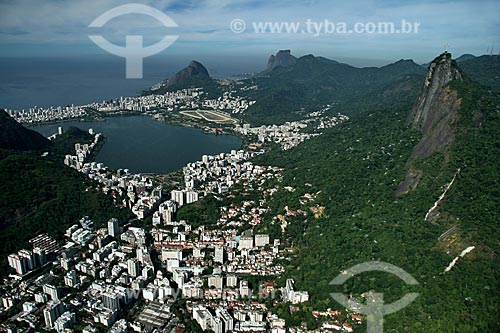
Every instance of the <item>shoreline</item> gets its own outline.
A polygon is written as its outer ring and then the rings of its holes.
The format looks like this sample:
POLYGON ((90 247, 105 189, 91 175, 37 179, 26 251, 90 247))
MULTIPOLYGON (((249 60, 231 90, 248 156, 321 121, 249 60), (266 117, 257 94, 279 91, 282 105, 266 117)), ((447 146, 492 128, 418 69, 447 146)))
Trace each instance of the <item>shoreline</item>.
POLYGON ((67 119, 54 121, 40 122, 32 124, 23 124, 26 128, 33 129, 39 126, 62 124, 69 122, 77 122, 81 123, 96 122, 105 122, 112 118, 142 116, 151 118, 152 120, 172 126, 197 129, 202 130, 203 133, 209 135, 229 135, 237 137, 241 139, 242 143, 239 148, 240 149, 244 148, 247 136, 235 131, 234 130, 233 126, 229 126, 225 124, 219 124, 206 121, 198 121, 190 119, 187 121, 173 121, 167 118, 160 119, 154 116, 154 114, 146 114, 141 112, 131 111, 120 111, 116 113, 103 114, 101 118, 81 118, 67 119), (214 133, 207 131, 207 129, 222 129, 222 132, 218 132, 214 133))
MULTIPOLYGON (((227 129, 222 133, 212 133, 205 130, 206 126, 198 125, 200 126, 195 126, 192 124, 176 123, 165 121, 156 118, 151 115, 137 112, 126 112, 128 113, 108 115, 101 120, 85 119, 71 119, 60 121, 45 122, 27 127, 35 131, 37 126, 41 126, 63 124, 70 122, 84 123, 88 123, 96 121, 104 123, 113 118, 146 117, 154 121, 170 126, 178 127, 187 129, 190 128, 194 129, 206 135, 227 136, 237 137, 240 141, 238 146, 232 149, 238 150, 245 149, 248 145, 248 138, 240 133, 232 131, 231 129, 227 129)), ((108 140, 107 137, 103 131, 98 131, 103 135, 98 144, 94 149, 90 157, 89 161, 99 162, 96 158, 108 140)), ((156 177, 164 177, 180 171, 187 165, 184 165, 171 171, 153 172, 134 172, 134 173, 156 177)), ((219 153, 229 153, 229 151, 222 151, 219 153)), ((197 160, 201 159, 202 153, 197 160)), ((78 127, 78 123, 73 126, 78 127)), ((111 167, 110 170, 114 170, 111 167)), ((86 130, 81 128, 79 129, 86 130)))
POLYGON ((22 123, 20 124, 29 129, 33 129, 34 127, 41 126, 57 124, 61 123, 74 122, 79 122, 83 123, 88 122, 104 122, 108 120, 105 118, 85 119, 79 118, 75 118, 73 119, 66 119, 54 121, 41 122, 26 124, 27 123, 22 123))

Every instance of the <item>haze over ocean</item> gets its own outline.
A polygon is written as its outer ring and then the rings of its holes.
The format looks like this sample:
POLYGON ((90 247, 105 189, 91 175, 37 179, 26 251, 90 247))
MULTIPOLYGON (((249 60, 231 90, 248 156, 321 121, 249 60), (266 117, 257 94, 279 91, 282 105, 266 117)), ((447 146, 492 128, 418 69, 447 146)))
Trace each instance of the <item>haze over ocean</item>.
POLYGON ((0 108, 13 109, 26 109, 36 105, 42 107, 72 105, 78 105, 126 96, 136 96, 143 90, 160 81, 167 78, 188 64, 193 58, 203 62, 213 77, 224 78, 250 71, 258 71, 265 68, 265 57, 238 61, 238 58, 227 59, 223 58, 206 58, 196 59, 196 56, 158 57, 146 58, 144 62, 144 79, 125 79, 125 62, 123 57, 99 56, 23 58, 0 58, 0 108))

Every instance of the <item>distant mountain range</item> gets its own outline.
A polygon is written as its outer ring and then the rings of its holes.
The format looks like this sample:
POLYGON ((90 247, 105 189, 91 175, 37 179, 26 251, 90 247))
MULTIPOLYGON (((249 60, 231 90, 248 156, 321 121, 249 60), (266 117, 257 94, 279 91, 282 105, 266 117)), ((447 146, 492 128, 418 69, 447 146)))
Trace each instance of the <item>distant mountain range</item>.
POLYGON ((464 54, 455 59, 455 61, 459 63, 465 61, 469 60, 474 59, 477 57, 471 54, 464 54))
POLYGON ((492 88, 495 92, 500 92, 500 55, 482 55, 484 56, 475 57, 466 59, 459 62, 460 68, 472 79, 483 85, 492 88))
MULTIPOLYGON (((353 114, 362 111, 369 104, 376 104, 380 102, 380 98, 389 99, 395 104, 404 104, 416 96, 419 84, 430 64, 419 65, 410 59, 402 59, 394 63, 380 67, 368 67, 360 68, 322 57, 307 55, 297 58, 288 50, 281 50, 270 56, 265 69, 261 73, 242 81, 246 84, 259 86, 257 90, 247 91, 247 98, 258 101, 248 109, 244 116, 246 121, 256 125, 282 123, 287 121, 300 119, 310 112, 316 111, 328 104, 342 104, 350 109, 349 113, 353 114)), ((196 87, 203 88, 208 97, 217 98, 223 89, 216 80, 212 78, 204 65, 194 60, 187 66, 169 78, 144 91, 144 94, 162 94, 169 91, 196 87)), ((499 56, 486 56, 476 57, 470 54, 464 54, 455 60, 469 77, 500 92, 499 74, 500 70, 499 56)))
MULTIPOLYGON (((416 96, 421 81, 430 64, 420 65, 409 59, 402 59, 394 63, 381 67, 369 67, 359 68, 322 57, 308 55, 298 58, 292 55, 290 50, 282 50, 270 56, 265 70, 251 79, 247 79, 245 83, 258 86, 258 90, 249 93, 251 99, 258 101, 248 109, 245 115, 245 121, 256 124, 265 124, 282 123, 286 121, 300 119, 309 112, 315 111, 328 104, 344 104, 344 110, 349 109, 349 113, 353 114, 363 110, 367 105, 379 103, 381 97, 392 100, 392 103, 406 103, 416 96)), ((463 70, 469 77, 484 85, 499 89, 500 85, 498 78, 500 71, 498 56, 484 56, 478 57, 468 54, 464 54, 455 60, 460 63, 463 70)))
POLYGON ((257 85, 259 89, 250 93, 250 98, 257 101, 245 114, 246 120, 251 123, 260 124, 282 123, 286 121, 300 119, 309 112, 316 111, 327 104, 342 103, 354 105, 361 98, 366 98, 376 103, 376 96, 383 95, 388 98, 395 98, 410 87, 417 86, 426 70, 411 60, 401 60, 393 64, 378 68, 374 67, 359 68, 321 57, 311 55, 295 58, 287 49, 270 57, 266 70, 253 78, 244 81, 250 85, 257 85))

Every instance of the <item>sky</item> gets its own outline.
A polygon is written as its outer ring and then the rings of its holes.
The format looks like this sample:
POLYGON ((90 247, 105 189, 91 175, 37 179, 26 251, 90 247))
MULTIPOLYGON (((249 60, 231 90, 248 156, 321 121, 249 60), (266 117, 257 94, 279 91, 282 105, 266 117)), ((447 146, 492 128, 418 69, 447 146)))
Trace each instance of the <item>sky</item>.
POLYGON ((413 59, 419 63, 426 63, 444 51, 446 43, 450 52, 456 56, 466 53, 477 55, 484 54, 494 46, 494 53, 498 54, 500 47, 500 0, 465 1, 455 0, 420 1, 372 0, 340 1, 332 0, 169 0, 138 0, 134 2, 157 8, 176 23, 177 27, 166 27, 155 18, 141 14, 126 14, 111 20, 99 28, 89 26, 92 21, 110 9, 131 2, 114 0, 0 0, 0 57, 65 57, 107 54, 87 37, 98 33, 112 43, 123 46, 127 35, 143 35, 145 45, 155 44, 167 35, 174 35, 179 37, 172 45, 161 52, 160 56, 185 55, 195 58, 199 56, 266 57, 281 49, 291 49, 296 56, 312 54, 359 65, 382 64, 404 59, 413 59), (303 31, 307 20, 316 23, 316 27, 325 22, 337 24, 345 22, 349 29, 356 24, 391 22, 398 28, 402 21, 419 24, 418 32, 407 34, 357 33, 350 34, 303 31), (284 22, 301 23, 297 33, 257 33, 253 25, 260 22, 284 22), (243 20, 246 24, 246 30, 236 33, 231 29, 233 20, 243 20))

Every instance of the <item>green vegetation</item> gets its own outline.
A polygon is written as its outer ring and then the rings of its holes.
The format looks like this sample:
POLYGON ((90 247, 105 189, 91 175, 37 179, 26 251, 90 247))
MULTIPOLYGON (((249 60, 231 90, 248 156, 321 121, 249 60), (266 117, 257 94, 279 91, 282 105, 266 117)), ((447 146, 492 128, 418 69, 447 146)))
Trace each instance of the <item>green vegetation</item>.
POLYGON ((406 94, 411 91, 413 85, 420 83, 425 70, 411 61, 402 61, 380 68, 357 68, 318 57, 306 56, 299 59, 295 65, 288 67, 276 67, 269 76, 252 78, 245 81, 248 86, 257 85, 259 90, 244 91, 249 99, 258 101, 245 112, 245 120, 255 125, 279 123, 300 119, 310 112, 318 110, 328 104, 342 104, 348 106, 355 114, 361 111, 350 107, 351 104, 357 104, 358 99, 370 105, 381 102, 380 96, 389 99, 406 94))
MULTIPOLYGON (((285 240, 287 245, 295 248, 282 262, 287 272, 276 280, 282 286, 286 278, 294 278, 297 289, 310 291, 311 300, 292 309, 287 303, 272 309, 291 326, 306 322, 310 329, 316 325, 310 310, 344 309, 329 296, 333 291, 356 296, 370 290, 383 292, 386 303, 394 302, 410 291, 421 294, 409 307, 385 317, 385 332, 500 332, 500 238, 499 234, 500 198, 499 162, 500 150, 500 97, 473 82, 451 82, 450 87, 457 91, 460 99, 459 119, 454 122, 455 140, 449 151, 407 162, 422 133, 408 128, 406 119, 420 85, 421 73, 410 63, 404 61, 379 69, 358 69, 309 55, 290 68, 276 68, 269 77, 255 78, 246 83, 259 85, 259 90, 249 93, 260 102, 248 111, 247 118, 254 123, 269 123, 297 119, 327 103, 334 105, 329 112, 350 114, 350 120, 288 151, 274 150, 253 160, 255 164, 284 167, 281 189, 269 201, 270 209, 256 230, 285 240), (347 268, 372 260, 384 261, 400 267, 417 279, 419 286, 408 286, 394 276, 381 272, 373 272, 354 277, 342 286, 330 286, 330 281, 347 268), (395 192, 411 166, 423 172, 416 189, 398 197, 395 192), (425 220, 426 214, 456 173, 458 177, 439 207, 439 216, 431 222, 425 220), (306 215, 284 216, 288 224, 283 234, 276 216, 285 215, 285 209, 302 210, 306 215), (450 272, 443 272, 455 256, 469 246, 475 246, 474 251, 459 260, 450 272), (447 236, 439 237, 449 230, 453 230, 447 236), (288 185, 295 191, 283 190, 288 185)), ((26 245, 27 240, 37 233, 46 232, 60 239, 64 230, 84 215, 89 215, 99 226, 112 216, 124 221, 132 217, 129 211, 115 207, 111 198, 100 193, 87 178, 60 163, 60 157, 73 148, 74 143, 89 139, 77 130, 55 142, 49 158, 0 151, 0 231, 2 257, 26 245)), ((245 189, 238 183, 224 199, 210 195, 195 203, 180 207, 177 220, 186 220, 195 228, 202 225, 214 227, 222 206, 249 200, 258 200, 261 193, 245 189)), ((186 331, 199 332, 201 328, 193 321, 186 320, 185 300, 178 300, 171 309, 180 320, 186 322, 186 331)), ((262 280, 249 278, 254 288, 262 280)), ((1 271, 6 273, 5 262, 1 262, 1 271)))
MULTIPOLYGON (((104 194, 90 180, 80 173, 64 165, 61 158, 64 154, 74 152, 74 140, 86 139, 80 135, 87 133, 79 130, 73 129, 53 143, 50 156, 45 158, 35 154, 22 154, 7 152, 3 153, 0 160, 0 221, 0 241, 2 245, 0 249, 0 254, 4 259, 9 254, 22 248, 30 248, 28 240, 40 233, 46 232, 58 239, 62 239, 65 230, 84 216, 89 216, 94 222, 97 227, 104 225, 110 217, 115 217, 124 222, 134 216, 128 209, 121 209, 115 206, 111 197, 104 194)), ((8 273, 6 259, 0 262, 0 271, 4 274, 8 273)))
POLYGON ((172 305, 171 310, 174 315, 178 318, 181 323, 184 323, 186 332, 191 333, 200 333, 204 332, 200 325, 196 321, 189 319, 189 315, 186 312, 186 307, 187 299, 177 299, 172 305))
POLYGON ((347 122, 287 152, 275 151, 254 161, 285 167, 283 184, 296 188, 296 192, 279 191, 271 202, 272 215, 283 213, 284 207, 309 211, 309 206, 317 205, 326 207, 323 216, 315 219, 310 213, 306 218, 290 219, 285 236, 299 248, 287 266, 287 277, 294 277, 298 289, 310 291, 312 307, 316 309, 341 308, 328 294, 332 292, 339 292, 360 294, 369 290, 383 292, 387 303, 398 299, 408 292, 419 292, 420 296, 413 304, 401 311, 386 317, 385 331, 390 332, 486 332, 498 331, 500 288, 498 219, 500 204, 497 157, 500 153, 500 131, 499 98, 472 84, 456 82, 452 86, 458 91, 462 101, 456 141, 447 160, 441 153, 416 162, 423 171, 423 177, 416 190, 402 197, 396 197, 394 192, 406 173, 406 162, 420 134, 408 128, 405 121, 408 111, 387 109, 353 117, 347 122), (330 281, 346 268, 370 260, 386 261, 402 268, 415 277, 421 285, 416 288, 410 288, 396 278, 385 273, 367 274, 351 279, 343 286, 329 286, 330 281), (463 169, 439 210, 440 218, 432 223, 423 219, 459 167, 463 169), (477 246, 472 253, 459 260, 450 273, 443 272, 453 258, 468 246, 477 246), (314 203, 300 205, 299 199, 304 193, 319 193, 314 203), (459 224, 459 231, 454 234, 451 240, 437 238, 454 224, 459 224))
MULTIPOLYGON (((71 125, 62 135, 58 135, 53 141, 53 145, 51 146, 49 151, 51 159, 55 161, 63 161, 65 155, 69 154, 74 155, 75 153, 75 144, 79 143, 82 144, 89 144, 93 142, 94 136, 85 131, 71 125)), ((98 146, 95 150, 95 152, 98 152, 99 148, 98 146)))
POLYGON ((8 150, 25 151, 38 151, 46 149, 50 146, 50 141, 37 132, 27 129, 18 123, 8 115, 6 111, 0 108, 0 150, 4 149, 8 150))
POLYGON ((500 55, 494 55, 490 56, 488 55, 484 55, 479 57, 460 62, 460 67, 469 77, 483 85, 492 88, 495 92, 500 92, 500 55))
POLYGON ((214 195, 209 195, 194 203, 180 207, 177 213, 177 220, 184 220, 188 221, 190 225, 194 228, 198 227, 203 225, 208 226, 215 223, 219 217, 220 212, 219 208, 222 204, 214 195))

